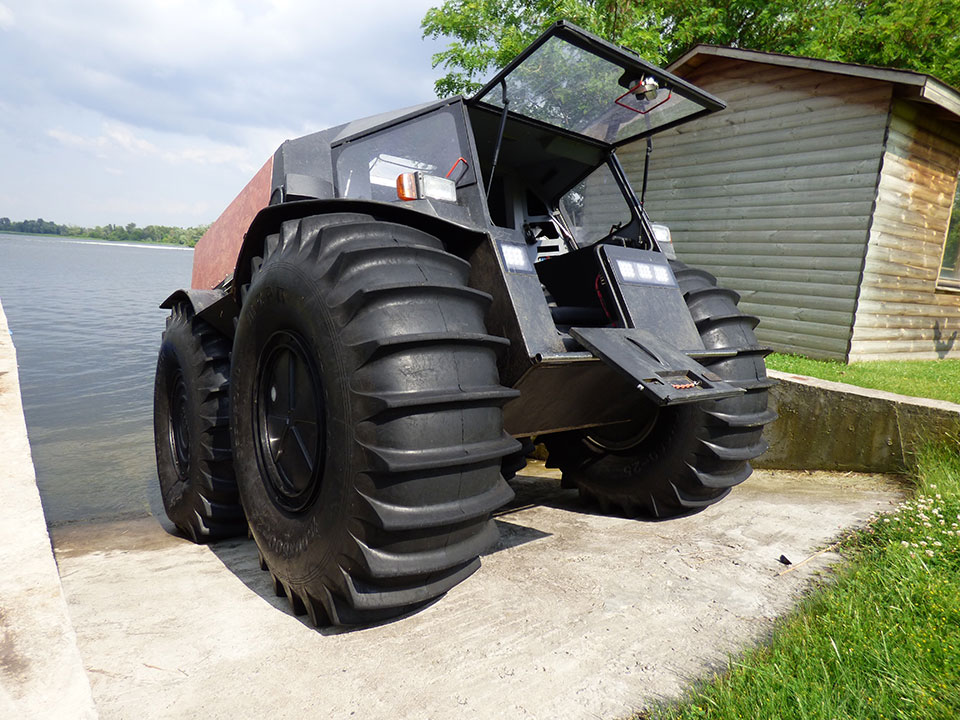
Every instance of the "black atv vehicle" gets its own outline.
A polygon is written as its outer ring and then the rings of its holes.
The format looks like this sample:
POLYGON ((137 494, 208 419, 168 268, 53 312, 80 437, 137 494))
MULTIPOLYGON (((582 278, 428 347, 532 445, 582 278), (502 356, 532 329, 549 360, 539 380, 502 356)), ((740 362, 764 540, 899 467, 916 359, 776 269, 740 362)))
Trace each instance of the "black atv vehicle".
POLYGON ((651 223, 616 157, 616 148, 723 108, 723 102, 634 55, 560 21, 470 99, 459 96, 343 125, 283 143, 196 247, 192 289, 177 291, 162 304, 171 311, 159 354, 155 391, 156 449, 164 506, 176 526, 197 542, 251 532, 278 591, 317 625, 367 623, 409 612, 433 600, 473 573, 499 535, 490 514, 514 496, 506 480, 521 467, 530 437, 545 444, 565 483, 610 512, 660 518, 697 511, 717 501, 751 474, 750 460, 765 450, 761 429, 770 420, 763 350, 753 335, 756 319, 737 311, 738 294, 718 287, 714 276, 676 261, 667 229, 651 223))

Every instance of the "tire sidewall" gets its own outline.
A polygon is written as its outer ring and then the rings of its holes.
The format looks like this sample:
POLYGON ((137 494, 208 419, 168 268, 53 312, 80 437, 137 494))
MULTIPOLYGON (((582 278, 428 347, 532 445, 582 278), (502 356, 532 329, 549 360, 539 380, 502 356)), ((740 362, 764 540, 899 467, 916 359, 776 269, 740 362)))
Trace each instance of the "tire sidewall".
POLYGON ((337 557, 346 532, 349 479, 353 477, 354 451, 347 378, 343 369, 343 347, 320 288, 302 268, 279 259, 266 261, 250 286, 238 322, 234 343, 231 389, 235 469, 240 494, 252 533, 271 570, 293 584, 304 584, 337 567, 337 557), (325 411, 323 472, 319 491, 309 506, 294 514, 278 506, 268 489, 257 449, 258 442, 256 384, 260 355, 270 338, 279 330, 296 333, 315 362, 321 382, 320 394, 325 411))

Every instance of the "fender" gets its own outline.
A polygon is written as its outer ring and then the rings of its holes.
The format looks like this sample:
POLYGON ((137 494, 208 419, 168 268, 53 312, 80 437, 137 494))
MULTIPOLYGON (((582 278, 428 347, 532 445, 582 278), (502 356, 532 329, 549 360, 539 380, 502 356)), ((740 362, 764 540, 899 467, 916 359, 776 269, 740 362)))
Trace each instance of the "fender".
POLYGON ((179 289, 162 302, 159 307, 163 309, 170 309, 174 306, 181 303, 188 303, 191 307, 195 316, 205 320, 224 336, 232 338, 234 331, 234 321, 239 313, 239 307, 232 296, 226 289, 216 288, 211 290, 189 289, 179 289))
MULTIPOLYGON (((245 235, 236 263, 231 290, 237 305, 241 305, 239 291, 250 280, 252 259, 263 254, 264 243, 267 236, 280 230, 283 223, 287 221, 316 215, 347 212, 369 214, 382 221, 393 222, 422 230, 442 238, 455 237, 466 245, 481 242, 489 237, 486 232, 426 213, 433 210, 428 201, 414 201, 409 206, 370 200, 341 198, 337 199, 315 199, 292 201, 266 207, 257 213, 245 235)), ((466 257, 470 250, 465 246, 462 253, 456 253, 456 248, 447 247, 449 251, 466 257)))

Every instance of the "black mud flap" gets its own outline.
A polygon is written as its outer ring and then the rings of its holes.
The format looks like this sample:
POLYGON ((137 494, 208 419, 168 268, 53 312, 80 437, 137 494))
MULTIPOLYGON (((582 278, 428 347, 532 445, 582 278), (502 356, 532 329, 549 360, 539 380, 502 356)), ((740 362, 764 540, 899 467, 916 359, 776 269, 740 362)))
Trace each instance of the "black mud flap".
MULTIPOLYGON (((571 328, 569 334, 595 356, 633 380, 644 395, 659 405, 673 405, 731 397, 742 394, 744 390, 727 383, 687 354, 676 349, 647 331, 634 328, 571 328)), ((732 356, 737 351, 719 352, 702 351, 694 354, 699 357, 732 356)))

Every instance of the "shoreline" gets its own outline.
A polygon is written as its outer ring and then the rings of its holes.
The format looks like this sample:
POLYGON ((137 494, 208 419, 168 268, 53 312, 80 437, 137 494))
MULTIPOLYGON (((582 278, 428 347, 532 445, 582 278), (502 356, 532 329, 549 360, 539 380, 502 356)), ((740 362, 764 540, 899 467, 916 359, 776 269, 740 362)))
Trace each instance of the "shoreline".
POLYGON ((0 231, 0 237, 7 235, 18 238, 50 239, 76 243, 140 248, 145 247, 165 249, 193 250, 195 246, 190 246, 171 243, 153 242, 130 240, 111 240, 102 238, 70 236, 65 235, 49 234, 28 233, 9 231, 0 231))

